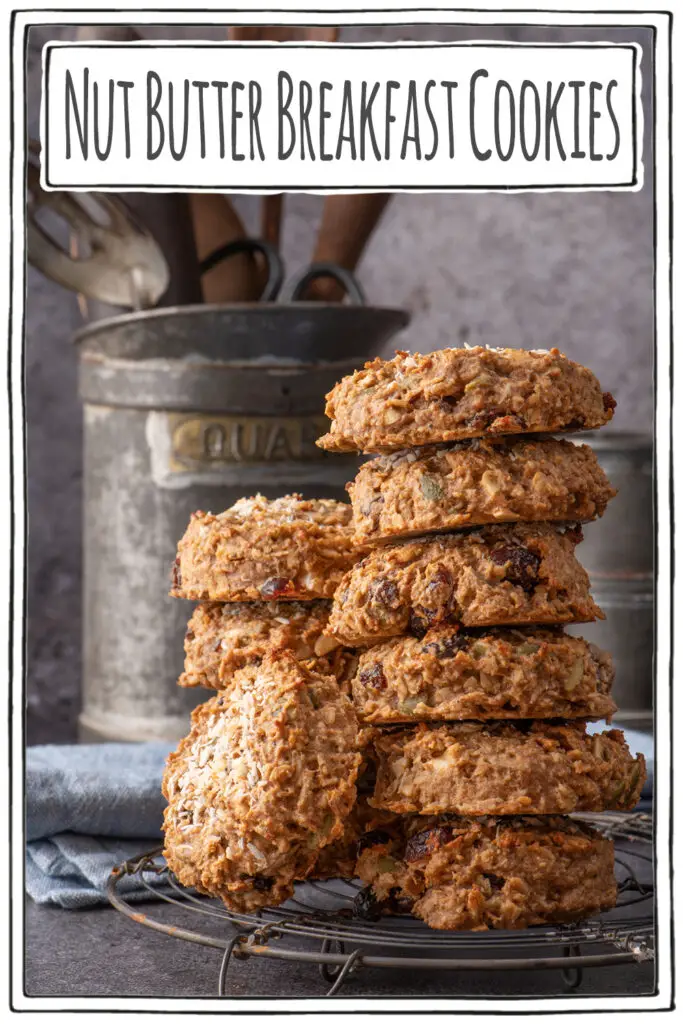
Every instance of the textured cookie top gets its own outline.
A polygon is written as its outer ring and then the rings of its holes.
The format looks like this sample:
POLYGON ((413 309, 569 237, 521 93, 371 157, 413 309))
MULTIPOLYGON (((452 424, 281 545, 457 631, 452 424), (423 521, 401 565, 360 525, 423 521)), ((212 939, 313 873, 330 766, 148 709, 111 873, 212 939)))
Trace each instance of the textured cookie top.
POLYGON ((422 725, 375 736, 374 745, 379 759, 375 791, 370 805, 397 813, 439 814, 445 812, 467 815, 498 814, 564 814, 578 811, 629 810, 637 804, 645 779, 645 765, 642 753, 633 758, 619 729, 589 736, 583 724, 535 721, 523 723, 499 722, 483 723, 465 722, 443 726, 422 725))
POLYGON ((602 394, 599 382, 589 370, 570 360, 556 349, 548 351, 480 347, 444 349, 425 355, 400 352, 389 362, 378 358, 338 383, 327 396, 326 415, 332 420, 330 431, 317 442, 320 447, 333 451, 381 452, 422 445, 486 436, 599 428, 610 420, 616 403, 609 393, 602 394))
POLYGON ((261 495, 241 499, 232 507, 217 515, 199 511, 194 513, 179 546, 173 573, 172 596, 203 601, 237 601, 310 599, 331 597, 342 575, 358 557, 351 545, 351 506, 332 500, 307 500, 294 493, 271 501, 261 495))
POLYGON ((261 535, 268 537, 278 535, 279 531, 288 527, 301 527, 315 535, 326 529, 342 530, 349 524, 349 510, 346 504, 330 499, 306 499, 295 493, 270 500, 259 493, 254 496, 240 498, 234 505, 214 517, 211 513, 201 513, 207 521, 216 520, 227 535, 251 538, 261 535))
POLYGON ((617 709, 610 692, 615 672, 609 655, 583 639, 554 630, 529 627, 523 630, 501 629, 467 632, 448 625, 431 629, 423 638, 401 637, 374 646, 360 655, 357 672, 352 682, 353 701, 360 719, 370 723, 465 720, 564 718, 599 719, 611 716, 617 709))
POLYGON ((271 649, 287 648, 300 661, 320 659, 319 670, 340 677, 343 653, 337 641, 322 635, 329 617, 332 602, 323 600, 305 601, 288 601, 199 604, 191 617, 185 637, 185 671, 178 680, 181 686, 202 686, 222 690, 231 686, 235 671, 259 664, 271 649))
POLYGON ((360 544, 375 543, 423 533, 451 530, 480 524, 525 521, 587 521, 603 514, 607 503, 615 494, 591 447, 553 438, 507 438, 494 441, 477 439, 443 447, 429 446, 379 457, 362 464, 354 483, 347 485, 351 499, 356 542, 360 544))
POLYGON ((575 558, 574 547, 582 537, 580 527, 567 528, 545 524, 519 524, 494 526, 398 543, 374 549, 343 577, 335 596, 328 631, 347 646, 362 646, 409 632, 419 634, 442 623, 458 623, 468 627, 497 625, 550 624, 591 621, 603 615, 590 596, 588 575, 575 558))
POLYGON ((291 895, 293 881, 309 873, 321 848, 341 836, 356 798, 356 779, 361 761, 359 732, 353 709, 333 677, 318 675, 299 663, 289 651, 268 653, 257 671, 239 678, 229 692, 211 699, 193 711, 191 732, 168 759, 162 790, 168 802, 164 817, 165 857, 181 883, 222 896, 230 906, 230 893, 236 893, 241 907, 275 904, 291 895))

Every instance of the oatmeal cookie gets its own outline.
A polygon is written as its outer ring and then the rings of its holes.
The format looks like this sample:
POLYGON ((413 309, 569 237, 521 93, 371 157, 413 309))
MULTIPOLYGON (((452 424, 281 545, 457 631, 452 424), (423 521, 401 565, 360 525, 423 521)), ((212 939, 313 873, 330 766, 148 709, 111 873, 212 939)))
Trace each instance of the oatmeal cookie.
POLYGON ((408 632, 420 634, 433 626, 445 623, 458 623, 468 627, 495 625, 556 624, 591 621, 605 617, 591 598, 589 578, 574 556, 574 547, 582 538, 580 527, 562 527, 545 524, 517 524, 483 527, 479 529, 398 543, 372 550, 344 576, 335 596, 327 631, 347 646, 363 646, 408 632))
POLYGON ((533 521, 588 521, 603 515, 608 501, 616 494, 589 445, 577 445, 564 439, 516 439, 475 440, 446 447, 427 447, 379 457, 363 464, 353 483, 346 485, 351 497, 356 543, 366 544, 496 522, 533 521))
POLYGON ((558 630, 527 628, 523 630, 500 629, 472 632, 441 626, 428 631, 423 638, 401 637, 376 645, 361 654, 351 686, 354 703, 360 720, 370 724, 444 720, 529 719, 556 718, 609 719, 617 708, 610 695, 615 671, 610 656, 582 638, 570 636, 558 630))
POLYGON ((340 682, 346 680, 353 658, 332 638, 321 635, 329 619, 331 601, 320 600, 308 602, 289 601, 199 604, 191 617, 185 637, 185 670, 179 680, 179 685, 187 687, 202 686, 223 691, 232 685, 235 672, 260 664, 268 650, 283 648, 289 649, 300 662, 318 658, 320 672, 334 675, 340 682))
POLYGON ((375 736, 374 747, 378 758, 377 779, 370 805, 397 813, 437 814, 450 812, 467 815, 567 814, 576 811, 629 810, 637 804, 645 779, 645 762, 642 753, 633 758, 619 729, 588 736, 584 724, 536 721, 519 723, 495 722, 482 724, 471 722, 429 727, 423 723, 409 730, 405 728, 375 736))
POLYGON ((168 758, 162 789, 168 803, 164 816, 165 858, 180 883, 221 897, 227 906, 240 911, 280 903, 292 894, 294 880, 308 876, 322 847, 341 837, 356 800, 356 779, 361 763, 361 738, 351 703, 341 694, 336 679, 313 672, 284 650, 267 654, 248 686, 239 676, 230 690, 214 697, 193 711, 191 732, 168 758))
POLYGON ((614 849, 612 841, 584 823, 564 817, 466 817, 444 816, 431 819, 405 818, 401 828, 372 832, 363 837, 356 870, 359 878, 370 886, 359 900, 373 914, 410 912, 433 928, 459 930, 520 929, 539 924, 569 922, 589 917, 616 906, 617 891, 614 873, 614 849))
POLYGON ((306 500, 294 493, 271 501, 260 495, 240 499, 232 507, 217 515, 200 511, 193 513, 185 534, 179 544, 177 557, 173 568, 171 596, 193 600, 228 602, 328 598, 332 596, 342 576, 358 557, 351 544, 351 506, 332 500, 306 500))
POLYGON ((326 414, 331 421, 330 431, 316 442, 328 451, 381 452, 462 439, 520 433, 540 433, 599 428, 611 420, 616 403, 609 393, 602 393, 599 382, 589 370, 570 360, 556 349, 548 351, 478 347, 457 349, 447 348, 425 355, 399 351, 391 361, 377 358, 338 383, 327 396, 326 414))

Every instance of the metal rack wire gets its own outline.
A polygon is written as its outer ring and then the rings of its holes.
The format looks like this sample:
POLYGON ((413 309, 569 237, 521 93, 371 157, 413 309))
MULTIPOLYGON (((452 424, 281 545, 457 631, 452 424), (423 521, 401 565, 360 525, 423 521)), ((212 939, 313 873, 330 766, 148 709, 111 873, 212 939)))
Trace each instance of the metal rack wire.
POLYGON ((654 959, 654 918, 652 861, 652 821, 648 814, 607 813, 576 815, 614 839, 618 895, 617 907, 599 917, 576 925, 540 926, 521 931, 451 932, 430 930, 424 923, 409 916, 367 920, 362 917, 361 883, 342 880, 300 883, 294 897, 281 906, 251 914, 230 912, 220 900, 209 899, 181 886, 165 866, 158 848, 116 867, 107 886, 111 904, 138 923, 180 939, 223 950, 217 993, 225 996, 228 967, 232 961, 260 956, 319 965, 329 997, 337 993, 348 976, 364 968, 386 968, 496 970, 559 969, 564 991, 576 991, 581 985, 584 968, 644 962, 654 959), (121 880, 133 874, 151 898, 173 905, 177 910, 171 924, 135 910, 120 890, 121 880))

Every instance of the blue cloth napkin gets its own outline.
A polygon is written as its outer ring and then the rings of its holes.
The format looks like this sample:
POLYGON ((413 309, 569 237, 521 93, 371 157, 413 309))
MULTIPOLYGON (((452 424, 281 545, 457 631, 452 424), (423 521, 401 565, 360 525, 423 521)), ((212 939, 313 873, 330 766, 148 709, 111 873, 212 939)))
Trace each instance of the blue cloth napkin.
MULTIPOLYGON (((161 844, 161 829, 164 801, 160 789, 165 759, 171 748, 167 743, 42 746, 28 748, 26 760, 26 888, 33 901, 73 909, 107 903, 106 886, 113 867, 161 844)), ((643 794, 644 800, 651 799, 654 768, 654 745, 652 736, 642 731, 624 730, 631 751, 646 755, 648 778, 643 794)), ((138 876, 125 876, 116 887, 129 901, 149 898, 149 891, 143 887, 138 876)), ((164 885, 147 872, 144 878, 162 892, 164 885)), ((588 726, 590 732, 601 731, 605 723, 595 723, 588 726)))
MULTIPOLYGON (((113 867, 160 844, 164 801, 160 789, 165 759, 172 747, 167 743, 31 746, 26 753, 26 889, 34 902, 72 909, 106 903, 106 884, 113 867)), ((137 876, 126 876, 116 888, 129 899, 143 899, 150 896, 137 876)), ((158 888, 160 884, 147 873, 145 878, 158 888)))

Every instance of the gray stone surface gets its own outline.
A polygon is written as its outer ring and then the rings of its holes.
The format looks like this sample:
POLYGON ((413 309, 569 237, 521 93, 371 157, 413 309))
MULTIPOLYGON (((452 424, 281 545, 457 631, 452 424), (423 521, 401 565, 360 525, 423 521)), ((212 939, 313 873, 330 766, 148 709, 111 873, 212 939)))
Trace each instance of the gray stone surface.
MULTIPOLYGON (((176 939, 136 924, 110 908, 75 911, 38 907, 29 900, 27 904, 25 991, 27 996, 107 996, 148 998, 216 996, 221 951, 176 939)), ((562 978, 558 970, 482 971, 368 969, 351 975, 341 989, 340 998, 413 996, 425 998, 454 997, 549 997, 563 995, 562 978)), ((254 958, 230 963, 227 990, 230 997, 321 997, 327 988, 315 965, 254 958)), ((631 996, 652 993, 654 982, 653 963, 587 969, 576 997, 578 1010, 585 995, 631 996)), ((178 923, 176 909, 154 903, 139 906, 140 911, 167 924, 178 923)), ((194 929, 206 927, 197 919, 194 929)))
MULTIPOLYGON (((411 308, 414 322, 400 344, 422 350, 462 342, 545 347, 556 345, 593 368, 619 401, 616 427, 649 431, 652 413, 652 195, 648 136, 646 140, 647 187, 637 194, 579 193, 395 196, 359 270, 371 302, 411 308)), ((81 529, 80 410, 76 390, 76 355, 68 339, 80 321, 75 298, 29 271, 26 326, 26 391, 29 521, 28 616, 28 734, 30 742, 73 739, 80 677, 80 547, 81 529)), ((637 39, 645 46, 644 101, 650 107, 648 36, 646 32, 539 30, 512 28, 502 31, 397 27, 393 29, 344 29, 342 39, 434 38, 597 39, 637 39)), ((322 201, 320 196, 287 196, 283 249, 291 271, 307 262, 312 249, 322 201)), ((70 38, 71 29, 38 29, 31 34, 29 51, 29 132, 37 135, 40 46, 49 38, 70 38)), ((258 199, 242 196, 234 202, 253 231, 258 221, 258 199)), ((166 38, 180 33, 157 29, 147 34, 166 38)))

